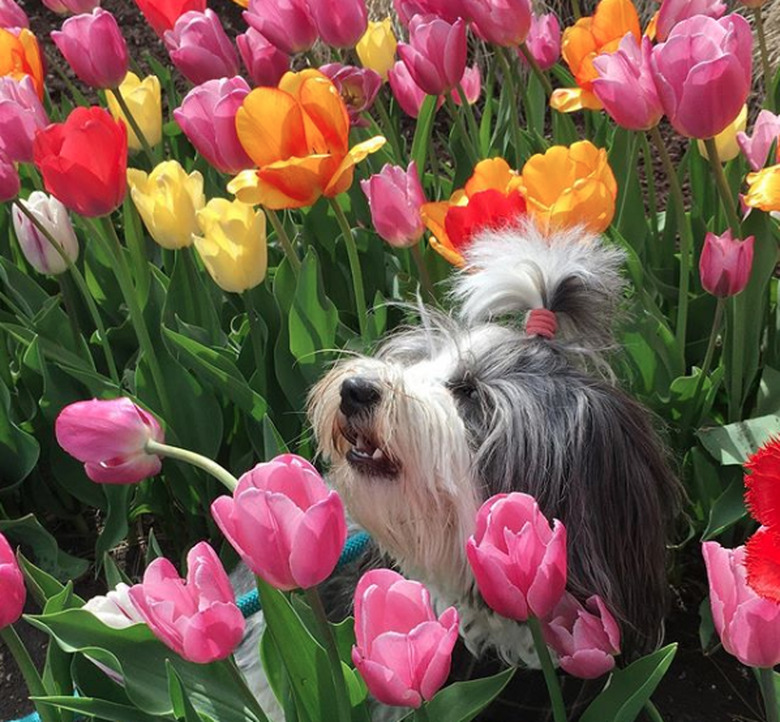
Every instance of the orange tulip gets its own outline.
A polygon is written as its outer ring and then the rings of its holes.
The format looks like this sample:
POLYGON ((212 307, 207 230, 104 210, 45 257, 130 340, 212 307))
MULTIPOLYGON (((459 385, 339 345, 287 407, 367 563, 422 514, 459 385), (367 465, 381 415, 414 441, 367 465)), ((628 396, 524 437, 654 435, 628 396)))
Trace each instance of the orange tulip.
POLYGON ((585 108, 595 110, 600 110, 603 106, 592 91, 592 81, 599 77, 592 61, 598 54, 615 52, 622 38, 630 31, 639 42, 640 38, 640 27, 638 14, 631 0, 601 0, 592 16, 582 17, 572 26, 565 29, 562 38, 561 54, 575 78, 578 87, 558 89, 553 92, 550 102, 551 107, 561 112, 571 112, 585 108))
POLYGON ((44 86, 44 71, 42 57, 36 36, 27 29, 18 30, 18 35, 11 31, 0 28, 0 76, 9 76, 16 80, 21 80, 25 75, 29 75, 32 79, 39 97, 43 98, 44 86))
POLYGON ((527 161, 522 171, 521 186, 528 205, 529 212, 539 227, 545 232, 558 228, 565 228, 580 225, 592 233, 600 233, 608 227, 614 215, 617 186, 614 176, 608 163, 606 150, 597 148, 588 141, 578 141, 569 147, 553 146, 543 154, 536 154, 527 161))
POLYGON ((264 205, 272 210, 310 206, 321 196, 332 197, 350 188, 355 164, 383 146, 386 138, 377 136, 349 148, 349 116, 339 93, 331 81, 317 70, 308 69, 297 73, 288 71, 282 78, 277 88, 259 87, 247 95, 236 115, 236 127, 239 140, 249 156, 258 167, 254 170, 243 171, 229 183, 228 188, 241 202, 264 205))

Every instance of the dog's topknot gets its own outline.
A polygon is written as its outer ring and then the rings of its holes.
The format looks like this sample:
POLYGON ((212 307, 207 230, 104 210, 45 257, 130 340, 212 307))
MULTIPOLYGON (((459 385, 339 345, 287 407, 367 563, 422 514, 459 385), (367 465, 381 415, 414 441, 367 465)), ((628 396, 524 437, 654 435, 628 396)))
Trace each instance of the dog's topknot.
POLYGON ((499 231, 488 231, 477 237, 466 254, 466 266, 454 282, 453 297, 460 302, 460 316, 468 322, 495 321, 508 315, 519 315, 532 309, 544 308, 556 313, 560 340, 585 348, 602 350, 612 345, 612 328, 616 310, 623 296, 624 282, 619 271, 626 257, 620 249, 606 245, 595 235, 580 228, 558 231, 545 235, 529 220, 517 226, 499 231))

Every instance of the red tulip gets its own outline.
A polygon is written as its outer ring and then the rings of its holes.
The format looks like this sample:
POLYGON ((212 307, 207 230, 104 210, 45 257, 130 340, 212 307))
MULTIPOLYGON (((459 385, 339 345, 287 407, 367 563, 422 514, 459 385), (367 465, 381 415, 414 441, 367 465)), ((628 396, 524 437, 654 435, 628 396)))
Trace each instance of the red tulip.
POLYGON ((749 281, 753 260, 754 237, 750 236, 743 241, 734 238, 729 228, 720 237, 709 231, 706 235, 699 265, 702 287, 711 294, 720 297, 726 297, 735 295, 743 290, 749 281))
POLYGON ((745 500, 752 516, 761 524, 771 528, 780 534, 780 437, 776 437, 765 444, 749 457, 745 464, 746 473, 744 479, 746 490, 745 500))
POLYGON ((764 599, 780 605, 780 534, 770 529, 762 528, 749 539, 746 545, 746 556, 747 580, 751 589, 764 599))
POLYGON ((203 12, 206 10, 207 0, 135 0, 136 4, 157 35, 162 38, 165 32, 172 29, 180 16, 189 11, 203 12))

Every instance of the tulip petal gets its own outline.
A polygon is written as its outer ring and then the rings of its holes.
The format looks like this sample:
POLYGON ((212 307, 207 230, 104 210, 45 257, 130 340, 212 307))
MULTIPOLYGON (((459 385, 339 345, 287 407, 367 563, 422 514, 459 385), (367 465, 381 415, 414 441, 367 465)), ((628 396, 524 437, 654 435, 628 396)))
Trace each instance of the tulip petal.
POLYGON ((582 649, 576 651, 570 656, 560 656, 559 662, 562 669, 568 673, 581 679, 595 679, 604 675, 615 667, 615 657, 598 649, 582 649))
POLYGON ((429 625, 423 625, 412 633, 414 645, 413 649, 416 661, 418 680, 418 688, 424 700, 430 700, 445 683, 450 673, 453 649, 458 637, 457 624, 447 629, 436 623, 434 632, 434 622, 429 625), (430 647, 427 651, 423 645, 423 639, 418 631, 424 628, 430 628, 430 632, 426 630, 427 643, 430 647))
POLYGON ((347 531, 343 503, 336 492, 332 491, 326 499, 310 507, 305 513, 291 541, 291 549, 289 563, 292 576, 300 587, 306 589, 317 585, 329 577, 337 564, 347 536, 347 531))
POLYGON ((352 173, 354 165, 385 146, 386 140, 383 136, 375 136, 352 147, 348 152, 332 175, 323 193, 326 197, 334 197, 349 188, 352 182, 352 173))
POLYGON ((221 603, 213 603, 209 607, 187 619, 181 634, 183 645, 181 653, 184 658, 194 663, 207 663, 228 657, 240 643, 244 633, 245 624, 242 613, 235 604, 221 603))
POLYGON ((372 695, 381 703, 396 706, 404 706, 419 708, 422 703, 422 698, 418 692, 408 687, 393 670, 364 657, 353 651, 353 662, 363 678, 372 695))
POLYGON ((764 529, 756 532, 748 541, 746 545, 746 561, 748 584, 761 597, 776 603, 780 606, 780 544, 776 531, 764 529))
POLYGON ((506 617, 520 621, 525 621, 529 615, 529 609, 523 593, 515 587, 508 577, 502 561, 493 557, 490 551, 484 551, 478 548, 472 539, 468 539, 466 551, 468 559, 480 592, 485 601, 493 610, 506 617))

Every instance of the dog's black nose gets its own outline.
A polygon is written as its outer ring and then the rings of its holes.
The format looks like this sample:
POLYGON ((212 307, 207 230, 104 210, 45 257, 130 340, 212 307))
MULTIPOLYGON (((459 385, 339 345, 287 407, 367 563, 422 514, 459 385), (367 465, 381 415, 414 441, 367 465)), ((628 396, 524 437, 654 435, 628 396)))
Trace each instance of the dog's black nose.
POLYGON ((376 381, 365 377, 357 376, 346 379, 342 382, 340 393, 341 400, 340 407, 341 412, 347 416, 370 410, 379 402, 381 395, 379 387, 376 381))

